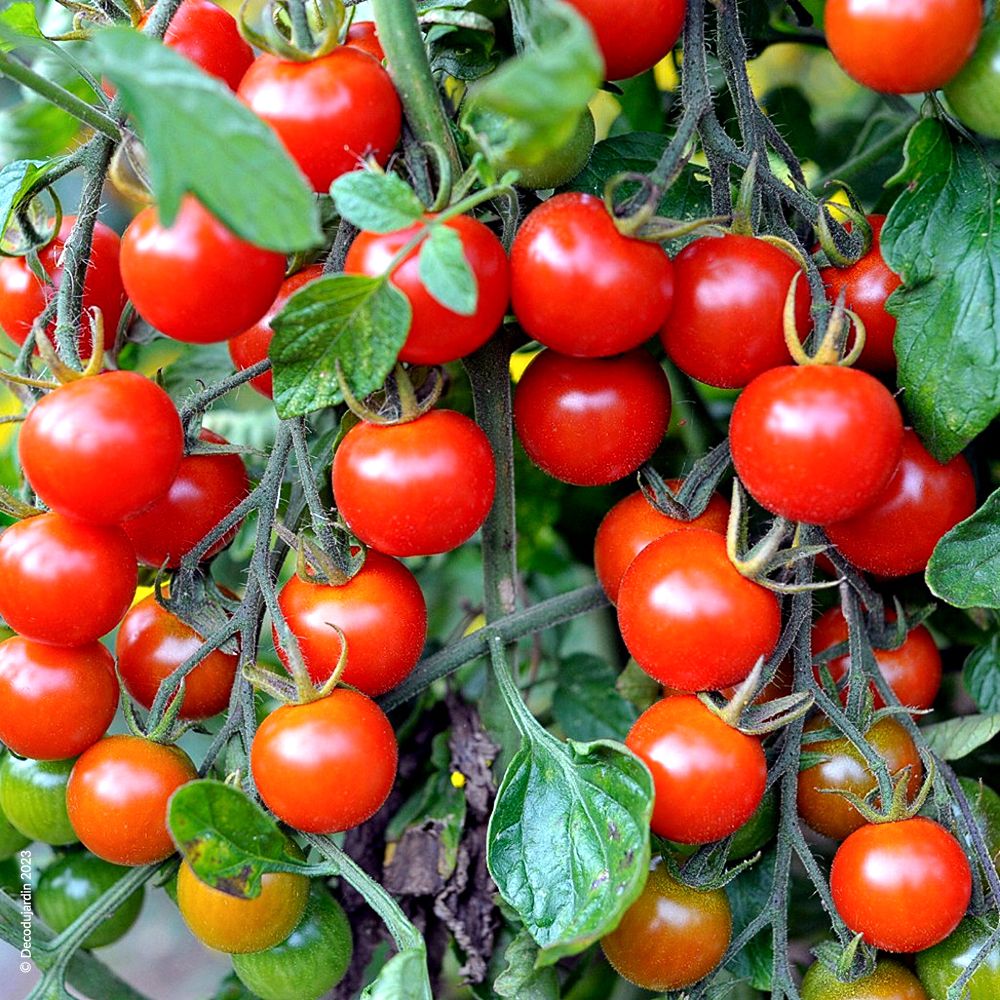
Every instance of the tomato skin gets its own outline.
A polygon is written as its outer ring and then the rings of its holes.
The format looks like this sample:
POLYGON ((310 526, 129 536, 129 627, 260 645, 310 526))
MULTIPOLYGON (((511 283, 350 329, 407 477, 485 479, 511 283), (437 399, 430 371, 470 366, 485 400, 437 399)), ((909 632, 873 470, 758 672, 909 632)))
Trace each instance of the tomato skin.
POLYGON ((267 807, 282 821, 301 831, 326 834, 351 829, 371 817, 384 803, 395 781, 398 751, 394 730, 382 710, 367 696, 347 688, 336 688, 329 696, 306 704, 281 706, 265 718, 258 729, 251 747, 251 769, 258 791, 267 807))
POLYGON ((943 466, 928 452, 912 429, 905 429, 899 463, 889 482, 871 503, 853 517, 829 526, 827 535, 848 560, 862 569, 888 577, 904 576, 924 569, 936 544, 945 533, 973 513, 976 507, 975 483, 967 460, 959 454, 943 466))
POLYGON ((691 695, 679 695, 661 699, 640 716, 626 737, 626 745, 645 762, 653 775, 655 796, 651 828, 656 835, 684 844, 705 844, 732 834, 751 818, 764 796, 767 774, 766 760, 758 738, 746 735, 726 723, 691 695))
POLYGON ((725 540, 721 535, 698 528, 684 528, 653 541, 636 556, 623 577, 618 596, 618 619, 624 642, 641 667, 662 684, 683 691, 717 690, 745 679, 760 656, 768 656, 776 645, 781 627, 779 604, 773 593, 740 575, 728 559, 725 540))
POLYGON ((305 62, 285 61, 266 53, 257 58, 244 76, 237 91, 238 97, 271 127, 317 192, 327 192, 334 179, 361 166, 362 157, 373 156, 384 167, 400 138, 402 112, 399 98, 387 72, 375 58, 355 47, 342 46, 323 57, 305 62))
POLYGON ((601 939, 601 946, 608 961, 623 978, 642 988, 659 992, 681 989, 700 981, 719 964, 730 941, 732 928, 731 908, 724 890, 699 891, 675 880, 668 873, 665 865, 659 864, 651 870, 641 894, 625 913, 616 929, 601 939))
POLYGON ((497 160, 496 168, 500 176, 507 170, 517 170, 520 175, 515 183, 520 188, 540 190, 562 186, 578 175, 588 163, 595 143, 596 125, 593 115, 589 108, 585 108, 570 138, 561 146, 547 155, 539 162, 534 162, 513 152, 497 160))
POLYGON ((0 643, 0 741, 17 754, 36 759, 59 760, 77 756, 103 736, 114 717, 119 697, 114 660, 104 646, 96 642, 77 647, 58 647, 15 636, 0 643))
MULTIPOLYGON (((31 843, 31 839, 16 829, 2 810, 2 795, 0 795, 0 859, 4 860, 9 859, 31 843)), ((16 891, 8 894, 15 895, 20 891, 20 876, 15 874, 15 883, 16 891)), ((8 884, 4 881, 0 881, 0 887, 6 888, 8 884)))
POLYGON ((385 554, 399 557, 436 554, 454 549, 471 537, 484 521, 492 505, 495 489, 495 466, 493 453, 485 434, 471 419, 451 410, 433 410, 414 420, 387 427, 362 422, 351 429, 337 448, 332 466, 332 482, 336 508, 355 534, 364 543, 385 554))
MULTIPOLYGON (((373 697, 394 688, 410 673, 420 657, 426 639, 427 613, 424 597, 412 573, 399 561, 369 549, 363 567, 345 584, 338 586, 310 582, 294 575, 279 592, 278 602, 314 682, 321 683, 329 678, 337 664, 342 648, 338 634, 329 626, 337 625, 347 637, 348 656, 342 681, 373 697)), ((282 661, 287 667, 287 658, 274 631, 275 646, 282 661)))
MULTIPOLYGON (((789 364, 790 356, 784 339, 783 310, 791 282, 802 269, 788 254, 759 238, 729 234, 719 237, 703 237, 687 245, 674 260, 675 293, 673 307, 659 336, 670 358, 688 375, 709 385, 739 389, 766 370, 789 364)), ((807 283, 800 279, 796 291, 796 325, 801 334, 810 329, 810 298, 807 283)))
POLYGON ((824 16, 827 42, 835 58, 847 74, 866 87, 886 93, 910 94, 938 89, 953 78, 973 53, 982 26, 983 8, 979 0, 828 0, 824 16))
MULTIPOLYGON (((45 868, 39 878, 33 903, 37 913, 53 931, 58 933, 64 930, 92 904, 127 873, 127 869, 107 862, 89 853, 74 851, 57 860, 45 868)), ((110 945, 125 935, 137 919, 144 900, 144 887, 140 886, 104 918, 83 941, 83 947, 90 949, 110 945)))
POLYGON ((92 642, 113 629, 121 620, 132 601, 137 581, 137 567, 134 552, 125 533, 116 527, 85 524, 51 513, 32 517, 7 527, 0 536, 0 613, 8 625, 26 638, 55 645, 77 646, 92 642), (87 601, 80 601, 80 594, 87 594, 87 601))
POLYGON ((882 950, 905 953, 921 951, 945 939, 957 927, 967 909, 971 895, 971 874, 968 862, 957 840, 938 823, 919 817, 901 821, 866 825, 850 835, 839 847, 831 866, 830 883, 835 906, 847 926, 870 944, 882 950))
POLYGON ((1000 116, 997 109, 996 95, 1000 86, 1000 22, 993 20, 984 27, 974 54, 958 74, 945 89, 945 95, 956 117, 968 127, 990 138, 1000 138, 1000 116))
POLYGON ((353 21, 349 28, 344 39, 344 44, 365 51, 380 62, 384 61, 385 55, 378 38, 375 21, 353 21))
POLYGON ((77 836, 92 853, 114 864, 134 866, 159 862, 174 853, 175 848, 166 825, 167 801, 175 790, 198 776, 195 766, 186 753, 178 747, 158 744, 133 735, 115 735, 106 737, 91 747, 77 760, 69 779, 67 798, 69 817, 77 836))
POLYGON ((801 1000, 930 1000, 919 981, 906 967, 887 959, 879 959, 872 973, 850 983, 842 983, 818 961, 807 969, 801 987, 801 1000))
POLYGON ((177 472, 183 452, 183 434, 177 410, 165 391, 149 379, 130 371, 112 371, 63 385, 35 402, 21 430, 17 447, 24 472, 38 496, 55 512, 95 524, 115 524, 151 505, 166 493, 177 472))
POLYGON ((730 424, 730 440, 735 470, 749 492, 765 508, 788 519, 823 525, 852 517, 874 501, 889 482, 899 460, 903 441, 902 417, 890 392, 866 372, 835 366, 810 365, 802 367, 786 366, 769 370, 750 383, 735 404, 730 424))
POLYGON ((78 838, 67 814, 67 787, 74 760, 41 761, 16 756, 8 752, 0 758, 0 809, 14 829, 31 840, 56 845, 74 844, 78 838))
MULTIPOLYGON (((918 975, 925 988, 933 998, 945 997, 948 989, 958 978, 988 939, 992 930, 988 922, 978 917, 969 917, 963 921, 951 935, 939 944, 917 955, 916 961, 918 975)), ((994 948, 966 986, 965 1000, 993 1000, 1000 995, 1000 949, 994 948)))
POLYGON ((550 476, 570 484, 590 486, 608 484, 634 472, 655 452, 669 425, 671 402, 669 382, 661 366, 641 348, 613 358, 575 358, 547 350, 540 352, 531 362, 516 387, 513 404, 515 425, 519 438, 532 461, 550 476))
POLYGON ((566 355, 582 357, 605 357, 633 349, 655 334, 667 318, 674 295, 673 269, 669 257, 658 245, 620 235, 600 198, 580 193, 565 193, 554 196, 530 212, 519 230, 511 249, 511 287, 514 312, 526 333, 547 347, 566 355))
POLYGON ((131 222, 122 237, 121 272, 127 294, 141 317, 165 336, 189 343, 210 343, 229 339, 256 323, 273 302, 284 278, 285 256, 253 245, 236 236, 190 195, 185 195, 174 223, 168 228, 160 222, 155 205, 142 210, 131 222))

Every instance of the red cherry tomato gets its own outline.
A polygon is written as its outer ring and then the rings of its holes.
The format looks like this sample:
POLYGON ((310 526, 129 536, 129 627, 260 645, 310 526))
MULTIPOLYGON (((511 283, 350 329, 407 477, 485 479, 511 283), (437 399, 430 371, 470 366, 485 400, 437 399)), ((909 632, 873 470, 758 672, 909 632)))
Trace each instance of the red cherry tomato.
POLYGON ((386 716, 370 698, 348 688, 337 688, 327 697, 303 705, 284 705, 273 712, 260 724, 251 747, 251 769, 257 789, 266 805, 280 820, 299 830, 325 834, 350 829, 370 818, 384 804, 395 780, 398 752, 395 734, 386 716))
MULTIPOLYGON (((319 684, 329 678, 337 664, 341 653, 341 642, 332 624, 341 629, 347 639, 348 655, 342 680, 371 696, 382 694, 399 684, 412 670, 420 656, 426 639, 427 615, 424 597, 412 573, 398 561, 369 549, 363 567, 345 584, 337 586, 309 582, 296 575, 285 584, 279 595, 279 604, 291 632, 297 638, 300 651, 313 680, 319 684)), ((274 642, 283 663, 288 662, 275 631, 274 642)))
MULTIPOLYGON (((686 246, 674 260, 675 294, 673 307, 659 335, 669 356, 687 375, 710 385, 731 388, 743 387, 764 371, 789 363, 790 356, 784 338, 783 311, 790 284, 801 269, 789 255, 761 239, 730 234, 719 237, 703 237, 686 246)), ((796 324, 801 334, 809 329, 810 298, 807 283, 800 279, 796 291, 796 324)))
POLYGON ((186 753, 178 747, 159 744, 132 735, 113 735, 96 742, 77 760, 70 775, 66 799, 70 822, 81 842, 94 854, 112 863, 132 866, 150 864, 163 860, 176 851, 166 824, 167 802, 175 790, 198 776, 195 766, 186 753))
POLYGON ((758 738, 741 733, 714 714, 694 696, 686 695, 664 698, 646 710, 632 726, 625 743, 649 767, 654 779, 654 805, 651 828, 659 836, 685 844, 706 844, 732 834, 750 818, 764 796, 767 774, 766 760, 758 738))
POLYGON ((377 35, 376 24, 371 21, 354 21, 349 28, 344 39, 344 44, 365 51, 381 62, 385 59, 385 55, 377 35))
POLYGON ((533 359, 516 387, 513 406, 515 425, 522 444, 533 462, 554 478, 577 485, 603 485, 635 472, 655 451, 667 430, 671 409, 670 386, 661 366, 646 352, 638 349, 614 358, 573 358, 546 349, 533 359))
POLYGON ((871 503, 853 517, 828 526, 828 537, 848 560, 860 568, 887 577, 902 576, 925 569, 933 549, 942 536, 976 510, 975 483, 967 460, 959 454, 943 466, 926 450, 913 430, 905 429, 902 454, 892 478, 871 503))
POLYGON ((150 380, 134 372, 118 370, 70 382, 47 394, 32 406, 19 436, 19 456, 25 475, 40 498, 56 512, 93 523, 117 523, 154 503, 166 493, 178 470, 183 452, 183 434, 177 410, 166 392, 150 380))
POLYGON ((359 167, 365 157, 373 156, 383 167, 399 141, 402 115, 400 102, 389 75, 376 59, 355 47, 341 46, 326 56, 306 62, 285 61, 267 53, 258 57, 244 76, 237 92, 240 99, 274 129, 282 143, 318 193, 327 191, 336 178, 359 167))
MULTIPOLYGON (((141 562, 153 566, 178 567, 182 559, 207 533, 245 498, 249 490, 249 480, 245 465, 238 454, 197 454, 185 456, 168 491, 150 507, 125 521, 122 525, 129 537, 141 562)), ((238 529, 234 528, 209 549, 205 558, 211 558, 231 543, 238 529)), ((199 435, 203 442, 225 446, 226 439, 204 428, 199 435)))
MULTIPOLYGON (((52 281, 51 285, 44 284, 32 273, 24 257, 0 257, 0 326, 14 342, 23 344, 35 320, 60 287, 62 276, 61 260, 64 245, 76 220, 76 216, 65 216, 62 221, 58 234, 38 255, 41 265, 52 281)), ((120 240, 117 234, 105 224, 96 221, 84 286, 83 309, 100 308, 103 318, 105 347, 112 346, 125 302, 125 294, 119 269, 120 240)), ((81 356, 86 357, 91 353, 90 319, 85 319, 80 334, 79 348, 81 356)), ((55 322, 51 321, 45 331, 49 339, 55 342, 55 322)))
POLYGON ((828 0, 824 14, 826 37, 831 51, 846 73, 865 86, 882 92, 907 94, 937 89, 954 77, 974 52, 983 21, 983 8, 980 0, 828 0))
POLYGON ((634 0, 624 3, 613 0, 568 0, 588 22, 593 30, 605 64, 605 78, 611 80, 626 79, 650 69, 670 52, 678 40, 683 26, 686 6, 684 0, 634 0))
POLYGON ((515 239, 511 251, 511 286, 514 312, 526 333, 546 346, 567 355, 587 357, 609 356, 631 349, 655 334, 667 318, 675 291, 671 261, 659 245, 621 235, 600 199, 587 194, 563 193, 548 200, 528 214, 515 239))
POLYGON ((284 276, 285 256, 253 245, 238 238, 189 194, 182 200, 180 210, 172 226, 166 228, 160 222, 154 205, 141 211, 127 228, 122 238, 121 270, 125 288, 139 315, 164 335, 186 342, 209 343, 228 339, 247 329, 263 315, 275 299, 284 276))
POLYGON ((103 736, 114 717, 119 697, 114 660, 104 646, 96 642, 74 647, 52 646, 15 636, 0 643, 0 740, 12 751, 22 756, 43 760, 61 760, 77 756, 103 736))
POLYGON ((382 553, 402 557, 447 552, 466 541, 482 525, 492 505, 495 488, 495 468, 492 450, 483 431, 467 417, 450 410, 433 410, 410 422, 388 426, 360 423, 350 430, 336 450, 331 474, 336 507, 357 538, 382 553))
POLYGON ((0 613, 8 626, 27 638, 62 646, 79 646, 93 641, 111 631, 121 620, 132 601, 137 581, 137 567, 134 552, 126 534, 118 527, 89 525, 51 513, 25 519, 5 529, 0 537, 0 613))
MULTIPOLYGON (((509 301, 509 266, 502 244, 487 226, 468 216, 459 216, 446 222, 446 226, 459 234, 464 255, 473 273, 477 287, 477 306, 472 316, 464 316, 445 307, 428 292, 419 276, 419 246, 409 253, 393 272, 390 281, 405 294, 412 308, 412 323, 399 359, 414 364, 443 364, 465 356, 484 344, 500 325, 509 301)), ((362 231, 353 242, 345 260, 344 272, 376 276, 384 273, 395 254, 421 230, 421 223, 385 235, 362 231)))
POLYGON ((942 941, 958 926, 969 905, 972 882, 969 864, 958 841, 938 823, 919 817, 908 820, 867 825, 851 834, 840 846, 831 866, 830 883, 835 905, 845 923, 854 933, 861 933, 869 944, 886 951, 908 953, 921 951, 942 941))
POLYGON ((889 482, 900 458, 904 429, 897 405, 888 390, 868 373, 837 366, 777 367, 757 377, 738 398, 730 422, 730 441, 735 469, 746 488, 763 507, 790 520, 824 524, 852 517, 874 501, 889 482))
POLYGON ((624 642, 641 667, 662 684, 683 691, 717 690, 744 680, 760 656, 769 656, 777 643, 781 625, 779 605, 774 593, 740 575, 727 556, 725 539, 715 532, 687 527, 651 542, 637 555, 625 573, 618 595, 618 618, 624 642))
MULTIPOLYGON (((237 370, 245 370, 267 358, 273 332, 270 323, 284 307, 291 296, 302 287, 323 274, 323 267, 319 264, 310 266, 286 279, 282 284, 274 302, 257 323, 228 341, 229 353, 237 370)), ((259 393, 269 398, 273 398, 273 383, 272 370, 251 379, 249 384, 259 393)))

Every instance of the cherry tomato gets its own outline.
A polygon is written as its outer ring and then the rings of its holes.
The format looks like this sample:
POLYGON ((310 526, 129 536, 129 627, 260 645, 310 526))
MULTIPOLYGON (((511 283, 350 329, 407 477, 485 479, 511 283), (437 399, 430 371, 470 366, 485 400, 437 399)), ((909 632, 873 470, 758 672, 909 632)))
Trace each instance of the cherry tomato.
MULTIPOLYGON (((9 859, 31 843, 31 839, 25 836, 13 826, 2 809, 2 795, 0 795, 0 859, 9 859)), ((5 887, 6 883, 0 882, 0 886, 5 887)), ((19 883, 16 891, 20 891, 19 883)))
POLYGON ((659 245, 622 236, 599 198, 581 193, 561 193, 531 211, 518 231, 511 249, 511 286, 514 311, 526 334, 562 354, 584 357, 610 356, 635 348, 656 333, 669 315, 674 292, 673 269, 669 258, 659 245))
MULTIPOLYGON (((762 372, 789 363, 790 355, 784 339, 783 307, 792 281, 802 269, 788 254, 759 238, 729 234, 697 239, 682 250, 674 260, 675 293, 673 307, 659 335, 669 356, 687 375, 710 385, 730 388, 743 387, 762 372)), ((809 330, 811 300, 806 282, 800 279, 796 291, 796 325, 801 334, 809 330)))
POLYGON ((70 821, 78 837, 91 852, 114 864, 133 866, 159 862, 175 851, 166 823, 167 801, 176 789, 197 777, 197 772, 189 756, 178 747, 158 744, 133 735, 116 735, 106 737, 88 749, 77 761, 70 775, 66 798, 70 821))
POLYGON ((678 990, 698 982, 718 966, 729 944, 732 930, 732 916, 725 890, 698 891, 673 879, 661 863, 651 870, 642 893, 625 913, 616 929, 601 939, 601 946, 608 961, 622 977, 641 988, 661 992, 678 990))
POLYGON ((663 369, 645 350, 637 350, 612 358, 576 358, 545 350, 534 358, 516 386, 513 408, 515 424, 519 438, 532 461, 552 477, 576 485, 603 485, 635 472, 655 452, 668 427, 671 409, 670 387, 663 369))
POLYGON ((605 64, 605 78, 611 80, 626 79, 650 69, 669 53, 679 39, 683 27, 686 5, 684 0, 632 0, 624 3, 611 0, 568 0, 590 24, 605 64))
MULTIPOLYGON (((969 917, 961 922, 957 929, 945 940, 918 955, 916 960, 918 976, 932 998, 945 997, 948 989, 959 977, 989 938, 993 930, 988 921, 980 917, 969 917)), ((1000 948, 994 947, 983 963, 972 976, 963 994, 964 1000, 995 1000, 1000 994, 1000 948)))
POLYGON ((24 472, 38 496, 56 512, 93 523, 114 524, 148 507, 166 493, 178 470, 183 452, 183 433, 177 411, 166 392, 152 381, 131 371, 113 371, 71 382, 47 394, 32 406, 19 435, 19 456, 24 472))
MULTIPOLYGON (((310 266, 286 279, 281 286, 275 301, 257 323, 228 341, 230 355, 236 368, 242 371, 267 358, 272 335, 271 321, 284 307, 291 296, 302 287, 323 274, 323 267, 319 264, 310 266)), ((269 398, 273 398, 273 372, 269 370, 250 380, 249 384, 259 393, 269 398)))
POLYGON ((385 55, 378 38, 376 24, 371 21, 354 21, 349 27, 344 40, 344 44, 368 53, 380 62, 384 61, 385 55))
POLYGON ((971 895, 971 871, 959 842, 939 824, 919 816, 908 820, 865 825, 850 835, 838 848, 832 864, 830 879, 833 898, 839 914, 852 932, 861 933, 869 944, 886 951, 907 953, 921 951, 942 941, 956 929, 967 909, 971 895))
POLYGON ((234 895, 201 881, 186 861, 180 865, 177 884, 177 902, 180 913, 191 932, 205 945, 216 950, 229 953, 255 952, 275 946, 288 937, 302 918, 309 894, 309 879, 302 875, 285 872, 263 874, 259 896, 249 899, 234 895))
POLYGON ((28 518, 5 529, 0 537, 0 613, 8 625, 27 638, 56 645, 77 646, 94 641, 116 627, 132 602, 137 581, 137 567, 134 552, 126 534, 117 527, 84 524, 52 513, 28 518))
MULTIPOLYGON (((183 457, 175 477, 167 492, 151 506, 125 521, 122 526, 133 545, 140 561, 151 566, 178 567, 182 559, 211 529, 236 508, 249 492, 249 478, 242 458, 237 454, 194 454, 183 457)), ((204 558, 210 559, 232 542, 238 529, 234 527, 209 549, 204 558)), ((216 445, 228 444, 225 439, 211 431, 202 428, 199 440, 216 445)))
POLYGON ((706 844, 732 834, 751 818, 764 796, 767 773, 766 760, 758 738, 744 734, 723 721, 694 696, 682 695, 661 699, 644 712, 632 726, 625 743, 647 766, 653 775, 655 796, 651 828, 656 835, 684 844, 706 844))
POLYGON ((37 759, 58 760, 77 756, 103 736, 114 717, 119 697, 113 656, 99 643, 93 642, 75 647, 52 646, 15 636, 0 643, 0 740, 17 754, 37 759))
MULTIPOLYGON (((37 913, 54 932, 59 933, 68 927, 127 873, 128 869, 107 862, 87 852, 75 851, 57 860, 45 868, 39 878, 33 903, 37 913)), ((123 937, 134 924, 141 910, 144 898, 144 887, 140 886, 104 918, 84 940, 82 947, 90 949, 110 945, 123 937)))
POLYGON ((281 706, 265 718, 258 729, 251 747, 251 771, 264 804, 282 821, 304 832, 329 833, 350 829, 370 818, 384 803, 395 780, 398 750, 393 728, 380 708, 369 697, 347 688, 337 688, 328 696, 306 704, 281 706))
POLYGON ((967 460, 959 454, 943 466, 926 450, 913 430, 905 429, 899 463, 887 484, 865 508, 852 517, 829 526, 827 535, 847 559, 862 569, 888 577, 902 576, 925 569, 933 549, 944 534, 973 513, 976 507, 975 483, 967 460))
POLYGON ((234 970, 241 981, 261 1000, 317 1000, 335 986, 346 974, 353 952, 351 927, 341 906, 318 881, 312 885, 304 917, 286 940, 271 948, 247 954, 235 954, 232 960, 234 970))
POLYGON ((562 146, 546 154, 540 162, 529 159, 515 149, 506 155, 498 158, 495 164, 498 175, 502 176, 506 170, 516 170, 520 173, 516 183, 518 187, 535 190, 560 187, 578 175, 588 163, 595 143, 596 124, 592 112, 587 107, 581 115, 571 136, 562 146))
POLYGON ((981 30, 984 10, 979 0, 828 0, 824 16, 827 42, 835 58, 847 74, 866 87, 886 93, 908 94, 937 89, 953 78, 973 53, 981 30))
POLYGON ((355 535, 365 544, 392 556, 427 555, 449 551, 466 541, 482 525, 492 505, 495 488, 495 469, 493 452, 483 431, 466 416, 449 410, 433 410, 410 422, 388 426, 360 423, 348 432, 334 454, 332 481, 336 507, 355 535))
POLYGON ((618 595, 618 619, 625 644, 640 666, 660 683, 684 691, 715 690, 744 680, 760 656, 768 656, 778 641, 781 623, 778 601, 772 592, 740 575, 727 556, 725 539, 714 532, 693 527, 668 534, 647 545, 635 558, 624 575, 618 595))
POLYGON ((281 254, 252 245, 236 236, 191 196, 184 196, 177 217, 168 229, 160 222, 155 205, 144 209, 131 221, 122 238, 121 271, 126 291, 137 311, 149 324, 170 338, 193 343, 209 343, 225 340, 241 333, 261 318, 273 302, 284 278, 285 258, 281 254))
POLYGON ((993 20, 985 26, 974 54, 947 86, 945 92, 948 102, 956 116, 964 125, 990 138, 1000 138, 1000 113, 996 99, 1000 82, 1000 21, 993 20))
POLYGON ((818 961, 807 969, 801 987, 801 1000, 929 1000, 919 980, 906 968, 890 960, 880 958, 873 972, 850 983, 843 983, 829 970, 818 961))
POLYGON ((337 177, 361 166, 363 158, 371 156, 383 167, 399 141, 402 116, 401 105, 389 75, 375 58, 355 47, 341 46, 323 57, 305 62, 285 61, 267 53, 258 57, 246 73, 237 91, 239 98, 273 128, 283 144, 317 192, 326 192, 337 177))
POLYGON ((900 458, 903 439, 902 419, 893 397, 883 385, 867 373, 837 366, 776 367, 755 378, 736 401, 730 424, 730 440, 735 468, 745 487, 762 506, 787 519, 825 525, 852 517, 873 502, 889 482, 900 458))
MULTIPOLYGON (((438 302, 425 287, 419 275, 419 256, 423 243, 411 251, 392 273, 391 282, 404 293, 412 308, 412 320, 406 341, 399 355, 400 360, 418 365, 441 364, 456 360, 472 352, 484 344, 501 324, 509 299, 509 266, 502 244, 484 224, 468 216, 458 216, 443 224, 459 235, 464 256, 472 272, 477 288, 476 308, 472 315, 460 315, 438 302)), ((385 273, 392 259, 423 227, 423 223, 416 223, 408 228, 384 234, 361 232, 352 243, 345 260, 344 272, 376 276, 385 273)))
MULTIPOLYGON (((874 658, 882 674, 902 705, 919 710, 932 708, 941 685, 942 669, 941 656, 928 629, 922 624, 908 632, 902 645, 895 650, 873 649, 874 658)), ((814 656, 830 648, 848 640, 848 627, 840 608, 833 608, 824 613, 813 626, 812 643, 814 656)), ((850 667, 850 656, 846 653, 825 663, 833 679, 837 683, 844 677, 850 667)), ((872 684, 876 708, 884 707, 885 703, 872 684)), ((887 622, 896 621, 896 613, 889 611, 886 615, 887 622)))
MULTIPOLYGON (((427 613, 423 595, 413 575, 401 562, 369 549, 363 567, 346 583, 339 586, 309 582, 296 575, 285 584, 279 595, 279 604, 313 680, 320 684, 331 676, 341 654, 341 642, 333 625, 341 629, 347 640, 348 652, 343 681, 371 696, 382 694, 399 684, 412 670, 420 656, 426 639, 427 613)), ((287 666, 287 659, 274 631, 275 645, 282 660, 287 666)))
MULTIPOLYGON (((960 777, 959 782, 965 794, 970 808, 984 839, 987 848, 996 866, 1000 859, 1000 796, 991 788, 980 781, 965 777, 960 777)), ((959 811, 957 805, 952 808, 957 817, 959 811)))
MULTIPOLYGON (((750 818, 734 833, 730 843, 728 857, 732 860, 743 859, 755 854, 774 838, 777 832, 779 815, 777 796, 773 787, 765 795, 750 818)), ((701 845, 670 842, 670 852, 688 858, 695 853, 701 845)))
MULTIPOLYGON (((60 287, 63 273, 61 263, 64 245, 76 220, 76 216, 64 216, 57 236, 38 253, 40 264, 52 281, 51 285, 44 284, 32 273, 24 257, 0 257, 0 326, 16 344, 23 344, 35 320, 60 287)), ((100 222, 95 222, 92 246, 84 284, 83 309, 100 308, 103 318, 105 347, 112 346, 125 302, 125 295, 119 270, 120 238, 111 228, 100 222)), ((82 357, 88 356, 92 348, 89 318, 84 320, 80 333, 79 349, 82 357)), ((45 329, 49 340, 55 341, 55 320, 45 329)))
POLYGON ((54 845, 68 845, 78 840, 67 813, 67 785, 75 760, 42 761, 19 757, 7 752, 0 759, 0 808, 13 828, 31 840, 54 845))

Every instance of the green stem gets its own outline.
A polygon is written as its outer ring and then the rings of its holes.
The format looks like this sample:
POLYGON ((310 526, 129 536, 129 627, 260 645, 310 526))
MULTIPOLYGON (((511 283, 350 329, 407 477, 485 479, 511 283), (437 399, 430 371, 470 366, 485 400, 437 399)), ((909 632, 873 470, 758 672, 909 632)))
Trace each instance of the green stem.
POLYGON ((828 182, 839 180, 846 180, 862 172, 875 164, 902 142, 916 122, 916 118, 910 118, 898 125, 864 152, 850 159, 819 179, 813 186, 815 190, 821 191, 828 182))

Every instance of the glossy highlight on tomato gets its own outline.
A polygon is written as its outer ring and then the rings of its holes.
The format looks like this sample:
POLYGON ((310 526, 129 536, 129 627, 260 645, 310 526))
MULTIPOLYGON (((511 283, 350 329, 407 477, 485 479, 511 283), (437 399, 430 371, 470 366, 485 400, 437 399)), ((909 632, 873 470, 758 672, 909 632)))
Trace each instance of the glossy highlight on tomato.
MULTIPOLYGON (((951 935, 939 944, 918 954, 916 961, 917 969, 920 980, 933 998, 946 997, 948 989, 961 975, 988 940, 994 929, 987 920, 980 917, 969 917, 963 921, 951 935)), ((968 982, 964 996, 965 1000, 993 1000, 1000 995, 1000 948, 994 947, 968 982)))
POLYGON ((59 760, 36 760, 17 756, 6 751, 0 759, 0 809, 13 828, 31 840, 58 846, 75 843, 78 838, 67 814, 67 784, 74 763, 73 759, 59 760))
POLYGON ((843 983, 820 962, 816 962, 807 969, 801 987, 802 1000, 930 1000, 917 977, 905 967, 887 959, 879 959, 873 972, 849 983, 843 983))

